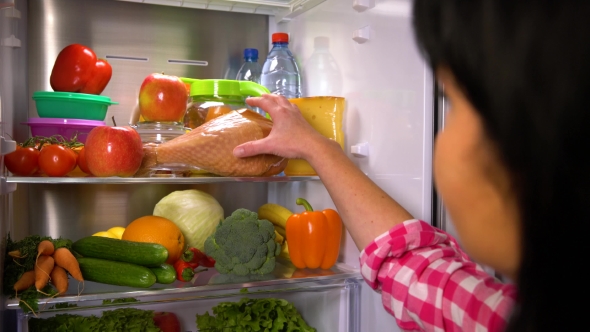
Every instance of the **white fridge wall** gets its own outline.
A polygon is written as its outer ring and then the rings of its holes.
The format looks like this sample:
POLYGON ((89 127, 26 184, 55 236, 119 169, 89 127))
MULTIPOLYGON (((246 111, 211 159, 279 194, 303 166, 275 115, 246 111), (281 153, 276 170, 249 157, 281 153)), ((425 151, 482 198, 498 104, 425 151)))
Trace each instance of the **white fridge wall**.
MULTIPOLYGON (((290 36, 290 48, 299 63, 303 76, 305 96, 315 96, 319 92, 307 89, 306 78, 322 68, 305 67, 314 51, 314 38, 321 36, 328 37, 330 45, 329 51, 337 64, 340 75, 325 76, 328 84, 346 98, 347 104, 344 117, 345 149, 350 158, 375 182, 417 218, 431 222, 432 208, 432 175, 433 111, 433 81, 432 74, 419 53, 415 44, 411 22, 411 1, 401 0, 377 0, 374 7, 361 12, 355 10, 352 5, 363 0, 329 0, 286 23, 275 24, 271 16, 269 32, 288 32, 290 36), (363 143, 368 147, 368 157, 357 157, 351 153, 351 147, 363 143), (341 86, 333 81, 335 77, 342 77, 341 86), (369 40, 359 43, 364 37, 369 40)), ((294 204, 297 197, 307 197, 316 209, 334 207, 322 183, 314 182, 271 184, 269 200, 285 205, 295 211, 302 209, 294 204)), ((398 329, 393 318, 383 308, 380 295, 363 283, 361 310, 361 331, 394 331, 398 329)), ((342 249, 340 260, 357 268, 359 252, 347 233, 342 249)))

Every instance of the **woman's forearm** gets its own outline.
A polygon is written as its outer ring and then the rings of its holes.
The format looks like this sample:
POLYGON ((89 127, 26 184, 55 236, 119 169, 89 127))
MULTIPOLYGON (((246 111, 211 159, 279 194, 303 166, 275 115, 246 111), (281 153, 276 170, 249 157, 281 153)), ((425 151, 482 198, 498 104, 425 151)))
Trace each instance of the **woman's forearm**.
POLYGON ((338 143, 330 140, 316 140, 312 149, 309 149, 315 153, 306 156, 308 161, 316 171, 329 193, 345 225, 359 249, 363 249, 379 235, 387 231, 395 225, 413 217, 398 203, 366 176, 345 154, 338 143))
POLYGON ((267 153, 293 159, 306 159, 316 171, 327 189, 346 227, 359 249, 363 249, 378 236, 398 224, 413 217, 409 213, 356 167, 343 151, 339 144, 323 136, 306 121, 297 107, 292 104, 285 98, 279 95, 267 94, 260 97, 248 98, 247 103, 254 107, 260 107, 269 113, 273 120, 273 127, 269 135, 265 138, 244 143, 234 149, 234 155, 238 157, 245 157, 267 153))

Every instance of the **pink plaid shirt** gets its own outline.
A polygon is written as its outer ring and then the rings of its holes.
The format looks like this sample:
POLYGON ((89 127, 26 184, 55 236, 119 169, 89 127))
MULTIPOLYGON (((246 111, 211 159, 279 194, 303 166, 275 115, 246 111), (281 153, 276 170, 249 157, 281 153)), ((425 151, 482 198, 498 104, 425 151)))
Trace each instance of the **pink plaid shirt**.
POLYGON ((512 284, 504 284, 484 271, 481 267, 470 260, 452 236, 420 220, 408 220, 378 237, 362 251, 360 256, 361 272, 366 281, 372 288, 381 291, 384 308, 395 317, 400 328, 405 331, 502 331, 505 327, 516 297, 516 287, 512 284))

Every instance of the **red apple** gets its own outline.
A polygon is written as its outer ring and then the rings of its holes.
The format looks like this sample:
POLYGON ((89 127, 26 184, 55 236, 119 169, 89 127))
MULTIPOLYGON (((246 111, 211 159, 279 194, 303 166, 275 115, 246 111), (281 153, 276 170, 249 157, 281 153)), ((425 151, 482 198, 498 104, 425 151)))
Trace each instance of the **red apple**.
POLYGON ((177 76, 167 75, 158 73, 154 73, 147 76, 144 80, 140 88, 139 95, 139 107, 140 113, 145 121, 170 122, 182 122, 187 106, 188 93, 184 83, 177 76))
POLYGON ((134 175, 141 165, 144 154, 141 138, 137 131, 129 126, 120 127, 102 126, 98 126, 91 130, 86 138, 85 147, 85 154, 87 166, 90 171, 94 176, 101 177, 119 176, 120 177, 130 177, 134 175))

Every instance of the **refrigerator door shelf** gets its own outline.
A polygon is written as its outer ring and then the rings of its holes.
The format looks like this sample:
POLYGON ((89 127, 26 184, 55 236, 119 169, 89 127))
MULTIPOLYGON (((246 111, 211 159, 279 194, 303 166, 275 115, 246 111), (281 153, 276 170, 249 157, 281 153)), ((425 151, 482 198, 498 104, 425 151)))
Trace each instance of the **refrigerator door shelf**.
POLYGON ((370 26, 366 26, 361 28, 354 31, 352 39, 359 44, 362 44, 370 40, 371 29, 370 26))
POLYGON ((16 141, 12 140, 8 140, 3 137, 0 137, 0 151, 1 155, 3 155, 7 154, 16 150, 16 141))
MULTIPOLYGON (((1 136, 0 137, 0 158, 5 155, 16 150, 16 142, 12 140, 8 140, 1 136)), ((16 191, 16 183, 9 183, 5 177, 0 174, 0 195, 4 195, 16 191)), ((0 164, 3 168, 4 166, 1 159, 0 164)))
POLYGON ((375 7, 375 0, 354 0, 353 3, 353 9, 357 11, 358 12, 363 12, 367 10, 375 7))
POLYGON ((369 143, 365 142, 357 144, 351 146, 350 153, 355 157, 360 158, 364 158, 369 156, 369 143))

